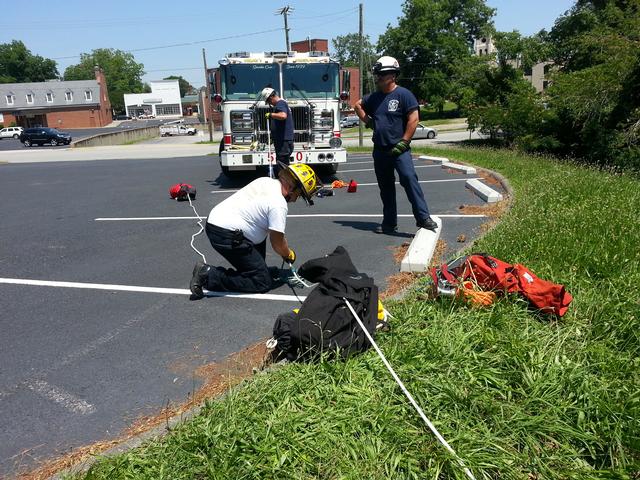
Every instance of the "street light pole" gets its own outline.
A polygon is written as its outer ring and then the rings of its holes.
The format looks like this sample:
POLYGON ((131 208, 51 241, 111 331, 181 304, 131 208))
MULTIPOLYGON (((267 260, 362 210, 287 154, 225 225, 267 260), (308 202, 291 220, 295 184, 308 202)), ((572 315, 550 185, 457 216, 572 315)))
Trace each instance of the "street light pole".
POLYGON ((205 115, 205 122, 206 120, 208 125, 209 141, 213 143, 212 121, 211 114, 211 87, 209 82, 205 50, 203 47, 202 51, 204 67, 206 92, 207 96, 206 101, 204 105, 205 115))

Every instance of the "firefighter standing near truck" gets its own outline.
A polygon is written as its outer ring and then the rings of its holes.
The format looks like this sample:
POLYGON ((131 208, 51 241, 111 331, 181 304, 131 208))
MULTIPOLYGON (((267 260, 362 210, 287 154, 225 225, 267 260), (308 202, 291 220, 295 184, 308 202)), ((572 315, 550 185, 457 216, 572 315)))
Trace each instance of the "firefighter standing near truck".
POLYGON ((313 170, 307 164, 281 165, 278 178, 263 177, 255 180, 214 207, 208 215, 205 231, 213 248, 235 268, 214 267, 199 261, 195 265, 190 283, 190 289, 195 299, 204 297, 203 287, 211 291, 223 291, 257 293, 263 293, 274 287, 274 281, 265 260, 266 254, 266 242, 267 236, 275 252, 291 265, 296 260, 296 253, 289 247, 285 234, 285 228, 288 209, 287 205, 302 197, 308 205, 313 205, 312 197, 319 188, 317 178, 313 170))
POLYGON ((412 210, 418 227, 436 231, 437 223, 431 219, 427 205, 415 171, 410 149, 410 144, 419 120, 419 105, 414 95, 408 90, 396 84, 397 76, 400 71, 398 61, 394 57, 382 56, 372 68, 378 90, 360 99, 355 106, 355 111, 360 119, 369 127, 373 129, 373 148, 374 168, 383 205, 383 223, 375 228, 375 233, 393 233, 397 231, 397 210, 395 190, 395 175, 394 170, 398 172, 399 180, 412 206, 412 210))
POLYGON ((273 88, 267 87, 262 90, 261 94, 266 104, 271 106, 274 110, 265 114, 267 121, 271 121, 271 138, 273 142, 276 156, 276 165, 282 164, 289 165, 291 156, 294 148, 294 129, 292 112, 286 101, 279 97, 277 93, 273 88))

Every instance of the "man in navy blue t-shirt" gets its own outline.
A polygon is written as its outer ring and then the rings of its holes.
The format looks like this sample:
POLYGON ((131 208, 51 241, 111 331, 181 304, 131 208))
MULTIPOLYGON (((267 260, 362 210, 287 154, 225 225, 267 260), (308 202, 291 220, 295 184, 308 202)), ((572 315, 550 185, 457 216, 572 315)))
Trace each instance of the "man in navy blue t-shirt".
POLYGON ((262 90, 262 94, 266 104, 273 107, 273 111, 266 113, 267 121, 271 121, 271 137, 273 141, 276 155, 276 161, 289 165, 294 146, 294 134, 293 117, 287 102, 279 97, 274 89, 268 87, 262 90))
POLYGON ((395 190, 395 175, 394 170, 398 172, 399 182, 404 189, 411 204, 417 227, 435 231, 437 224, 431 219, 427 205, 415 171, 410 149, 410 142, 415 132, 419 118, 419 105, 414 95, 408 90, 396 84, 396 79, 400 70, 397 60, 388 56, 383 56, 374 65, 373 70, 378 90, 358 101, 355 106, 356 113, 365 124, 373 129, 373 148, 374 167, 383 205, 383 222, 375 229, 375 233, 393 233, 397 231, 397 210, 395 190))

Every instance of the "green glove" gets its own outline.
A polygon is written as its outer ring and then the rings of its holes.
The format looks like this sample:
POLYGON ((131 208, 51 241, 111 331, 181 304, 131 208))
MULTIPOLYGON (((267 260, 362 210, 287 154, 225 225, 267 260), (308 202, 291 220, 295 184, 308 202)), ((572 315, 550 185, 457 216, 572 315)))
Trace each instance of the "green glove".
POLYGON ((408 141, 402 140, 396 144, 391 150, 391 154, 394 156, 398 156, 410 149, 410 142, 408 141))
POLYGON ((284 260, 291 265, 295 262, 296 258, 296 255, 293 249, 289 249, 289 253, 287 257, 283 257, 284 260))
POLYGON ((265 115, 265 117, 268 121, 271 118, 272 114, 271 112, 267 112, 265 115))

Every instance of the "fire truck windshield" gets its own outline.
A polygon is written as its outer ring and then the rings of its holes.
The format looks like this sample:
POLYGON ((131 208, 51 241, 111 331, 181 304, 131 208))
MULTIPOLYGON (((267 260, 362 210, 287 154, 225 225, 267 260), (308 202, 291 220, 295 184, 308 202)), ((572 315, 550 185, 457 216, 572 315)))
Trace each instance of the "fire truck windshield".
POLYGON ((278 66, 275 64, 234 64, 221 67, 222 72, 221 83, 223 97, 227 100, 256 100, 263 88, 268 87, 279 89, 279 83, 278 66))
POLYGON ((336 63, 319 63, 313 64, 305 63, 283 64, 284 94, 284 98, 320 98, 324 99, 329 98, 337 98, 339 95, 339 65, 336 63))

